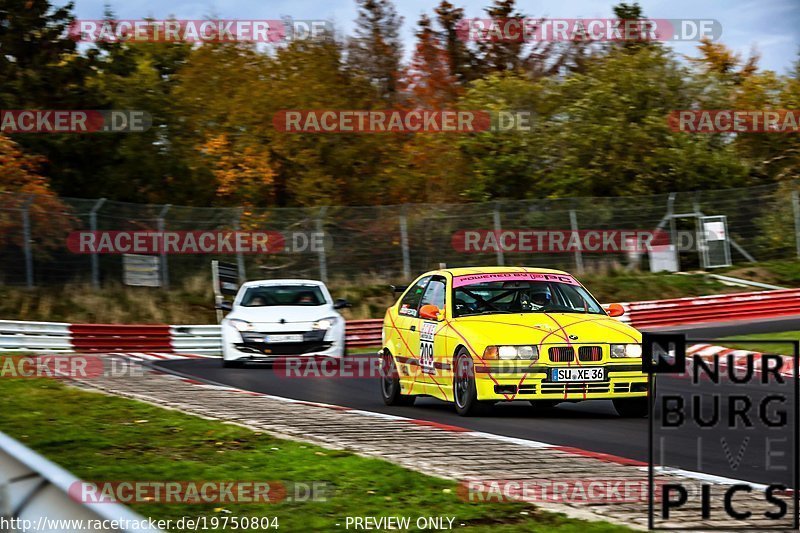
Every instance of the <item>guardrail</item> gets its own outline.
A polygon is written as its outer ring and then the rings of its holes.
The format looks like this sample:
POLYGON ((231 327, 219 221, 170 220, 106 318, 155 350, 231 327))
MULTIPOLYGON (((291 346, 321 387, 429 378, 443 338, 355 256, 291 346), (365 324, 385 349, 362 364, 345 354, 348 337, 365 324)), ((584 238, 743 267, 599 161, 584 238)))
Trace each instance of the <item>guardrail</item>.
POLYGON ((17 519, 18 527, 10 527, 2 531, 44 531, 72 533, 78 530, 75 521, 82 520, 87 527, 79 531, 102 531, 130 533, 159 533, 163 530, 148 527, 147 520, 121 504, 113 503, 86 503, 77 501, 70 496, 70 487, 81 481, 69 472, 36 453, 4 433, 0 433, 0 518, 7 520, 17 519), (23 527, 27 520, 29 527, 23 527), (111 526, 113 521, 114 528, 101 526, 111 526), (88 528, 89 524, 97 527, 88 528))
POLYGON ((749 319, 779 318, 783 316, 800 315, 800 289, 777 290, 696 297, 636 302, 625 304, 631 326, 644 329, 701 323, 749 319))
MULTIPOLYGON (((43 351, 117 352, 134 351, 192 353, 213 355, 221 353, 221 334, 219 325, 144 325, 74 324, 0 320, 0 351, 43 351)), ((621 304, 627 313, 618 319, 640 329, 647 329, 708 322, 744 319, 760 319, 794 315, 800 315, 800 289, 777 290, 625 303, 621 304)), ((347 349, 377 346, 381 343, 382 319, 348 320, 346 328, 347 349)))
POLYGON ((0 351, 33 351, 37 350, 60 351, 74 351, 70 330, 70 324, 59 323, 0 320, 0 351))
MULTIPOLYGON (((8 352, 57 351, 92 353, 139 351, 189 353, 214 355, 221 353, 221 334, 219 325, 130 325, 108 324, 77 324, 0 320, 0 351, 8 352)), ((346 340, 348 348, 360 348, 380 345, 382 319, 350 320, 346 327, 346 340)))
POLYGON ((366 319, 362 320, 352 320, 347 322, 346 327, 346 344, 348 349, 352 348, 374 346, 379 346, 382 341, 382 329, 383 319, 366 319))

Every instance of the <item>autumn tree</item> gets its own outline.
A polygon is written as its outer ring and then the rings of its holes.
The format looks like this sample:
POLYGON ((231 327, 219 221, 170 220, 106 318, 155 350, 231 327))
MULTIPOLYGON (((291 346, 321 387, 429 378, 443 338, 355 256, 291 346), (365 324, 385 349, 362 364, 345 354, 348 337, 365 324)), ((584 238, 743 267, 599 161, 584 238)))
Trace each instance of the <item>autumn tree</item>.
MULTIPOLYGON (((90 85, 95 72, 97 53, 90 49, 82 53, 73 40, 68 37, 66 29, 74 19, 72 2, 57 7, 47 0, 0 0, 0 109, 103 109, 105 102, 90 85)), ((59 135, 15 135, 14 139, 28 153, 46 156, 41 171, 48 175, 54 188, 60 193, 76 195, 82 189, 71 185, 76 182, 82 185, 84 176, 93 174, 96 163, 105 157, 109 150, 92 144, 88 139, 63 134, 59 135)))
POLYGON ((43 157, 24 153, 18 145, 6 135, 0 135, 0 246, 11 246, 22 247, 24 243, 22 228, 21 210, 27 207, 31 225, 31 233, 36 242, 35 250, 39 254, 45 254, 50 250, 62 247, 67 234, 74 225, 76 219, 67 213, 67 208, 53 191, 47 178, 41 174, 41 169, 45 161, 43 157))
POLYGON ((690 61, 697 65, 706 73, 719 75, 736 84, 742 83, 748 77, 757 72, 759 57, 758 53, 751 53, 747 59, 743 59, 740 54, 736 53, 723 44, 704 36, 698 48, 701 57, 695 58, 690 58, 690 61))
POLYGON ((448 54, 443 48, 428 16, 423 14, 418 22, 417 41, 416 48, 405 78, 406 90, 410 93, 413 105, 429 108, 440 108, 455 101, 458 93, 458 86, 455 78, 451 73, 448 54))
MULTIPOLYGON (((521 39, 511 39, 502 37, 483 39, 478 42, 480 67, 482 73, 487 74, 495 72, 512 72, 521 70, 525 62, 525 42, 521 39)), ((516 0, 494 0, 493 4, 485 10, 488 18, 501 23, 510 19, 523 19, 524 15, 516 10, 516 0)))
POLYGON ((357 0, 358 10, 354 35, 349 39, 348 54, 348 65, 355 73, 369 81, 374 87, 377 100, 383 105, 395 103, 397 97, 403 49, 399 31, 404 19, 399 16, 390 0, 357 0))
POLYGON ((444 49, 447 56, 447 63, 450 69, 450 74, 461 87, 480 76, 475 55, 464 38, 461 29, 464 22, 464 8, 457 8, 447 0, 443 0, 435 10, 437 21, 441 29, 441 39, 444 44, 444 49))
POLYGON ((96 161, 96 171, 74 179, 91 196, 104 196, 117 200, 202 205, 214 198, 193 177, 187 158, 187 152, 179 141, 186 120, 175 105, 174 92, 178 84, 178 74, 187 63, 192 48, 188 43, 174 42, 114 42, 97 44, 103 53, 98 62, 97 76, 92 84, 109 108, 145 110, 152 118, 152 125, 147 131, 130 134, 111 134, 90 136, 89 140, 103 147, 105 157, 96 161))
POLYGON ((560 196, 608 196, 745 186, 747 169, 738 159, 732 146, 719 135, 700 135, 671 131, 666 118, 674 110, 691 108, 704 89, 690 82, 691 74, 666 47, 647 46, 634 49, 614 48, 605 57, 593 61, 584 73, 570 75, 562 82, 550 79, 542 96, 552 108, 552 114, 544 119, 542 134, 538 136, 540 156, 546 161, 538 174, 551 192, 560 196))
POLYGON ((202 148, 203 152, 210 160, 209 164, 216 181, 216 194, 219 201, 228 205, 249 207, 271 205, 274 200, 274 192, 272 188, 275 173, 271 167, 268 156, 261 145, 252 145, 236 146, 223 134, 208 140, 202 148))

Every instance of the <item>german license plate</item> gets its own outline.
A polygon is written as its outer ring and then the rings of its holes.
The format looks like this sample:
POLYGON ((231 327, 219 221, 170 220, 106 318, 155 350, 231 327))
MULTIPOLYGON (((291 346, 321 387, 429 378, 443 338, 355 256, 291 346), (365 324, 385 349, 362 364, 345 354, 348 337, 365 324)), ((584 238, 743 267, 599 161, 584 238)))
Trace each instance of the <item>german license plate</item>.
POLYGON ((580 382, 605 381, 605 369, 602 367, 573 367, 571 368, 560 368, 552 369, 552 381, 557 382, 580 382))
POLYGON ((272 334, 270 335, 266 335, 264 342, 267 343, 298 343, 303 341, 303 334, 272 334))

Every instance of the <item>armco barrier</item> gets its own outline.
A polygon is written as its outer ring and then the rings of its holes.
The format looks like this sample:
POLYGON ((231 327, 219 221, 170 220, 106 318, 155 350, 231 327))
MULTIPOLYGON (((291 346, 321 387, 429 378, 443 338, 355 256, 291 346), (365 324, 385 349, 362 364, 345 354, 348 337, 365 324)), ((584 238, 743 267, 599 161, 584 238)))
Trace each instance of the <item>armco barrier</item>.
POLYGON ((71 324, 70 329, 74 350, 81 352, 107 352, 130 351, 172 351, 170 332, 170 326, 164 325, 126 325, 104 324, 71 324))
POLYGON ((152 528, 146 519, 119 503, 88 503, 76 501, 70 494, 70 487, 79 482, 78 478, 5 434, 0 432, 0 516, 3 520, 18 519, 19 527, 3 527, 1 531, 46 531, 62 533, 112 531, 118 533, 161 533, 161 530, 152 528), (73 525, 79 521, 83 521, 83 529, 73 525), (25 529, 21 528, 24 523, 31 524, 25 529))
POLYGON ((73 346, 71 341, 70 324, 58 323, 0 320, 0 351, 32 351, 36 350, 59 351, 73 351, 73 346))
POLYGON ((348 348, 352 348, 374 346, 379 346, 382 341, 382 329, 383 319, 367 319, 363 320, 352 320, 347 322, 346 327, 346 344, 348 348))
MULTIPOLYGON (((0 320, 0 351, 73 351, 85 353, 130 352, 166 352, 208 354, 221 354, 221 334, 219 325, 138 325, 54 323, 0 320)), ((369 320, 354 320, 347 323, 346 336, 348 348, 360 348, 380 345, 382 319, 369 320)))
MULTIPOLYGON (((221 334, 219 325, 143 325, 73 324, 0 320, 0 351, 50 351, 113 352, 138 351, 219 354, 221 350, 221 334)), ((646 329, 698 323, 750 319, 760 319, 794 315, 800 315, 800 288, 778 290, 627 303, 621 304, 627 313, 618 319, 640 329, 646 329)), ((346 331, 347 349, 377 347, 381 342, 382 319, 348 320, 346 331)))
POLYGON ((628 317, 632 326, 643 329, 709 322, 717 322, 747 319, 753 320, 795 315, 800 315, 800 289, 784 289, 778 290, 742 293, 638 302, 625 304, 628 317))

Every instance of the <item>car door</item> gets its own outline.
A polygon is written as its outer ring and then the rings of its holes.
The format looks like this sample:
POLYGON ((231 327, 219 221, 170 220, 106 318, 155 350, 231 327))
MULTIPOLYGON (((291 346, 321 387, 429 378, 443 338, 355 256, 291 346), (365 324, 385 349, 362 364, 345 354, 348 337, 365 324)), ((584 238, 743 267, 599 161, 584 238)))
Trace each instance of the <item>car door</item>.
MULTIPOLYGON (((420 367, 419 381, 435 388, 429 392, 435 394, 442 382, 442 364, 445 354, 444 342, 441 333, 443 323, 438 320, 420 317, 418 309, 416 321, 417 333, 415 338, 418 347, 416 356, 420 367)), ((445 309, 446 299, 446 281, 444 277, 434 275, 427 284, 423 295, 419 303, 419 309, 426 305, 435 305, 442 313, 445 309)))
POLYGON ((398 304, 396 317, 393 326, 394 331, 389 333, 395 337, 396 355, 399 362, 405 362, 409 359, 416 359, 418 351, 418 330, 419 324, 418 315, 419 305, 431 276, 424 276, 415 281, 404 294, 398 304))

